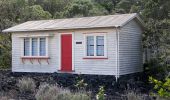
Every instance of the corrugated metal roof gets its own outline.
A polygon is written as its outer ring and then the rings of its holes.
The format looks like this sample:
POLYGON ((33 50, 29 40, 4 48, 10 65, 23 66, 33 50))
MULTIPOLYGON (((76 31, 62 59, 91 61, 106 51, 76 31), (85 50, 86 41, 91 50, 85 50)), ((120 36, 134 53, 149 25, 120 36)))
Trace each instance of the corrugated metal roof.
POLYGON ((29 21, 26 22, 15 26, 7 29, 3 30, 3 32, 14 32, 31 31, 48 30, 53 30, 68 29, 72 29, 89 28, 107 27, 120 27, 124 25, 131 20, 135 18, 137 18, 142 24, 142 22, 139 17, 138 17, 136 13, 131 13, 133 14, 121 14, 115 15, 99 16, 89 17, 75 18, 61 19, 47 20, 29 21))

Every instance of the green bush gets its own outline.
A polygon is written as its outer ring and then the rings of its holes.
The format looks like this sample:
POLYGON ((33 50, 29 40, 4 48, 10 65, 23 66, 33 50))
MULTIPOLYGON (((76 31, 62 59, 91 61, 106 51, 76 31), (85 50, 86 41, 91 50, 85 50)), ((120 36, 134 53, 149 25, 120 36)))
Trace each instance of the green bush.
POLYGON ((36 86, 36 85, 33 79, 25 77, 21 78, 23 79, 20 79, 17 85, 19 88, 20 92, 24 92, 22 93, 29 92, 35 92, 36 86))
POLYGON ((160 94, 158 95, 162 97, 169 98, 170 100, 170 78, 169 77, 165 78, 165 81, 160 81, 156 79, 152 78, 154 77, 149 77, 150 84, 151 83, 155 84, 154 85, 154 89, 156 89, 158 94, 160 94))
POLYGON ((158 94, 152 93, 150 94, 150 98, 155 98, 151 100, 170 100, 168 98, 160 97, 158 94))
POLYGON ((84 90, 87 86, 88 84, 83 81, 85 80, 82 79, 80 80, 78 80, 75 86, 77 88, 79 89, 77 90, 84 90))
POLYGON ((105 98, 105 94, 104 93, 105 91, 103 86, 102 85, 99 89, 99 91, 96 96, 96 99, 99 100, 104 100, 105 98))

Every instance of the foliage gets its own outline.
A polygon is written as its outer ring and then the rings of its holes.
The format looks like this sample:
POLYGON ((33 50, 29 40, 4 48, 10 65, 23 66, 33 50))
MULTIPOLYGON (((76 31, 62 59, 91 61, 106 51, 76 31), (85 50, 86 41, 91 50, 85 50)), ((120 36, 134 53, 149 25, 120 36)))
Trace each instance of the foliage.
POLYGON ((143 0, 142 3, 143 5, 144 3, 144 8, 142 12, 141 13, 146 24, 146 28, 147 27, 143 35, 143 47, 145 48, 149 48, 151 51, 151 55, 152 59, 151 61, 152 63, 153 64, 148 67, 148 73, 151 73, 148 75, 155 77, 155 79, 151 77, 150 76, 149 81, 155 84, 155 88, 158 92, 158 94, 162 96, 166 96, 167 88, 164 87, 164 83, 168 82, 167 75, 169 74, 170 70, 169 60, 170 54, 170 50, 169 52, 170 46, 169 42, 170 40, 170 17, 169 12, 170 8, 169 3, 170 5, 170 1, 164 0, 143 0), (163 81, 158 81, 158 80, 162 80, 163 81))
POLYGON ((69 17, 80 16, 89 16, 89 11, 92 9, 93 5, 91 1, 89 0, 74 0, 72 4, 69 6, 68 7, 66 11, 66 15, 69 17))
POLYGON ((149 81, 154 84, 154 89, 156 89, 158 93, 161 97, 169 98, 170 100, 170 78, 168 77, 164 80, 166 81, 160 81, 156 79, 152 78, 154 77, 149 77, 149 81))
POLYGON ((164 66, 159 63, 163 62, 163 60, 153 59, 150 60, 150 61, 145 64, 144 65, 145 74, 148 76, 150 76, 155 77, 159 80, 163 79, 167 74, 169 70, 169 68, 165 63, 164 66))
POLYGON ((1 98, 0 96, 0 100, 9 100, 7 96, 2 96, 1 98))
POLYGON ((38 0, 36 2, 36 4, 39 4, 44 10, 49 12, 52 16, 52 18, 61 18, 65 16, 62 16, 62 12, 64 12, 66 7, 68 6, 68 3, 69 5, 72 0, 42 0, 38 1, 38 0))
POLYGON ((40 84, 39 91, 38 89, 36 96, 35 94, 36 100, 90 100, 90 97, 85 93, 80 92, 78 93, 71 93, 70 90, 61 88, 62 87, 58 87, 58 85, 54 85, 45 84, 41 85, 40 84))
MULTIPOLYGON (((89 96, 85 93, 78 93, 72 94, 74 93, 69 93, 67 94, 62 94, 58 95, 57 100, 91 100, 90 96, 89 96)), ((51 100, 50 98, 49 100, 51 100)))
POLYGON ((78 81, 75 86, 76 88, 77 86, 78 90, 84 90, 87 86, 88 84, 83 81, 85 80, 82 79, 78 81))
MULTIPOLYGON (((37 92, 35 96, 36 98, 36 100, 55 100, 56 97, 57 99, 57 97, 61 91, 60 92, 61 89, 56 85, 42 84, 44 85, 40 85, 39 88, 39 90, 37 92)), ((66 91, 66 93, 69 93, 71 91, 66 91)))
POLYGON ((127 100, 144 100, 144 98, 140 95, 138 94, 133 91, 126 91, 126 94, 127 100))
POLYGON ((24 14, 27 14, 23 16, 25 16, 25 20, 31 20, 44 19, 50 19, 51 18, 51 14, 47 11, 44 11, 42 7, 39 5, 32 5, 34 6, 30 6, 26 7, 26 11, 25 9, 26 13, 24 14))
POLYGON ((0 59, 0 68, 7 69, 5 68, 10 68, 11 67, 11 63, 8 62, 11 62, 11 37, 10 39, 11 34, 0 34, 0 56, 1 54, 0 59))
POLYGON ((11 98, 7 95, 8 94, 1 91, 0 92, 0 100, 9 100, 11 98))
MULTIPOLYGON (((133 90, 126 90, 126 94, 122 97, 126 96, 124 97, 128 99, 125 100, 169 100, 169 99, 161 97, 156 94, 151 94, 149 95, 137 93, 133 90)), ((125 99, 123 98, 122 98, 123 100, 125 99)))
POLYGON ((99 91, 96 96, 96 99, 99 100, 105 100, 105 94, 104 93, 105 91, 103 86, 102 85, 99 89, 99 91))
POLYGON ((106 11, 101 7, 103 6, 97 6, 90 0, 73 0, 72 4, 71 2, 70 5, 67 6, 65 11, 64 14, 65 16, 70 17, 79 17, 86 16, 99 15, 103 15, 106 11))
POLYGON ((36 86, 36 85, 33 79, 25 77, 23 77, 23 78, 19 80, 17 86, 18 86, 21 93, 32 92, 32 93, 35 92, 36 86))
POLYGON ((83 92, 79 92, 81 91, 78 92, 73 94, 72 95, 70 99, 71 100, 91 100, 91 98, 87 93, 83 92))

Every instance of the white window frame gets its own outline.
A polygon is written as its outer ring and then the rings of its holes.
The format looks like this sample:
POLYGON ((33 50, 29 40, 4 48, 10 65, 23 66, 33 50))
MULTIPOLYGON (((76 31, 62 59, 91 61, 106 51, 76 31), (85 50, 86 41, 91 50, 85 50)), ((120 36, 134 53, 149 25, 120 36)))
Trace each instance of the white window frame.
POLYGON ((107 45, 106 40, 107 42, 106 38, 107 40, 106 35, 106 33, 87 33, 89 34, 84 34, 84 58, 107 58, 107 45), (96 51, 97 46, 96 41, 96 37, 98 36, 104 36, 104 56, 97 56, 96 51), (87 36, 94 36, 94 56, 87 56, 87 36))
POLYGON ((22 57, 49 57, 48 52, 48 37, 24 37, 23 40, 23 50, 22 48, 23 52, 22 57), (45 42, 46 40, 45 44, 46 42, 46 55, 44 56, 40 56, 40 38, 45 38, 45 42), (38 52, 37 50, 38 55, 36 56, 32 56, 32 38, 37 38, 38 43, 37 47, 38 45, 38 50, 37 48, 38 52), (29 56, 25 56, 24 53, 24 40, 25 38, 29 38, 30 42, 30 47, 29 50, 30 48, 29 52, 29 56))

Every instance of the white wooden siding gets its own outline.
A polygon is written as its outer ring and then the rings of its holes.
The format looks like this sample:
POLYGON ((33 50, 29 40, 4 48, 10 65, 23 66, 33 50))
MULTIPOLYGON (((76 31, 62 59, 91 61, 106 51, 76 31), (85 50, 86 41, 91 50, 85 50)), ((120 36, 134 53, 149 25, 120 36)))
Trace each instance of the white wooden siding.
MULTIPOLYGON (((102 28, 100 29, 85 29, 61 31, 53 31, 33 32, 17 33, 13 33, 12 36, 12 71, 15 72, 45 72, 49 73, 56 72, 60 69, 60 45, 60 33, 68 33, 72 32, 74 33, 73 40, 74 40, 73 45, 73 51, 74 57, 73 55, 74 71, 76 71, 71 73, 82 74, 88 74, 109 75, 116 75, 117 59, 117 49, 116 32, 115 28, 102 28), (43 36, 50 36, 50 34, 54 34, 54 36, 48 38, 49 43, 48 47, 49 51, 48 51, 50 59, 49 60, 49 64, 44 60, 42 60, 40 65, 37 60, 33 60, 33 64, 28 60, 27 59, 23 65, 21 58, 21 57, 23 53, 23 36, 28 36, 26 35, 35 36, 41 36, 43 33, 43 36), (103 32, 106 34, 107 54, 108 59, 83 59, 84 57, 85 44, 84 33, 91 33, 98 34, 95 32, 103 32), (82 44, 76 44, 76 42, 82 42, 82 44)), ((133 73, 142 71, 142 60, 141 39, 141 34, 142 32, 139 25, 136 23, 137 22, 133 20, 120 29, 119 38, 119 74, 121 75, 133 73)))
MULTIPOLYGON (((74 31, 72 30, 68 31, 64 31, 64 33, 71 32, 75 33, 74 34, 74 40, 73 45, 74 49, 74 59, 73 57, 74 68, 75 72, 72 73, 83 74, 90 74, 109 75, 115 75, 116 73, 116 33, 114 29, 108 29, 104 28, 106 29, 94 29, 78 30, 74 31), (107 43, 107 55, 108 59, 83 59, 84 55, 84 42, 85 44, 84 38, 84 34, 82 33, 88 33, 90 32, 108 32, 106 33, 107 43), (82 44, 76 44, 76 42, 82 42, 82 44)), ((60 45, 59 37, 61 36, 58 34, 63 32, 55 31, 43 31, 45 32, 18 33, 13 33, 12 36, 12 71, 15 72, 46 72, 48 73, 57 72, 59 68, 60 70, 60 57, 59 50, 61 49, 59 43, 60 45), (54 36, 48 38, 49 43, 48 47, 49 51, 48 51, 50 59, 49 60, 49 64, 44 60, 43 60, 40 65, 37 60, 33 60, 33 65, 29 60, 25 60, 25 62, 23 65, 21 58, 21 57, 23 53, 23 36, 27 36, 28 34, 32 36, 37 35, 41 36, 41 34, 48 36, 50 34, 54 34, 54 36)))
POLYGON ((76 73, 86 74, 90 74, 107 75, 115 75, 116 73, 116 33, 114 29, 97 29, 99 30, 77 31, 75 33, 75 42, 82 42, 82 44, 75 44, 74 48, 75 50, 75 57, 74 61, 75 69, 76 73), (105 35, 106 33, 107 54, 108 59, 83 59, 84 55, 84 49, 85 41, 83 32, 84 33, 91 33, 98 34, 94 32, 106 32, 105 35))
MULTIPOLYGON (((59 62, 57 61, 58 57, 57 50, 59 49, 57 45, 58 45, 58 34, 56 34, 52 37, 49 37, 49 43, 48 47, 49 51, 49 55, 50 59, 49 60, 49 64, 45 61, 47 60, 42 60, 40 65, 37 60, 33 60, 33 64, 29 61, 31 60, 25 60, 25 62, 23 65, 21 58, 21 57, 23 53, 23 38, 21 38, 22 36, 33 35, 38 34, 36 35, 40 34, 38 35, 45 34, 49 34, 47 33, 35 32, 37 33, 13 33, 12 36, 12 71, 15 72, 50 72, 48 73, 55 72, 58 68, 58 66, 57 66, 59 62)), ((50 31, 49 33, 51 33, 50 31)))
POLYGON ((142 43, 141 45, 142 37, 142 31, 138 23, 134 20, 131 21, 122 28, 121 28, 119 36, 119 74, 121 75, 133 73, 137 72, 141 72, 143 70, 142 65, 142 43))

